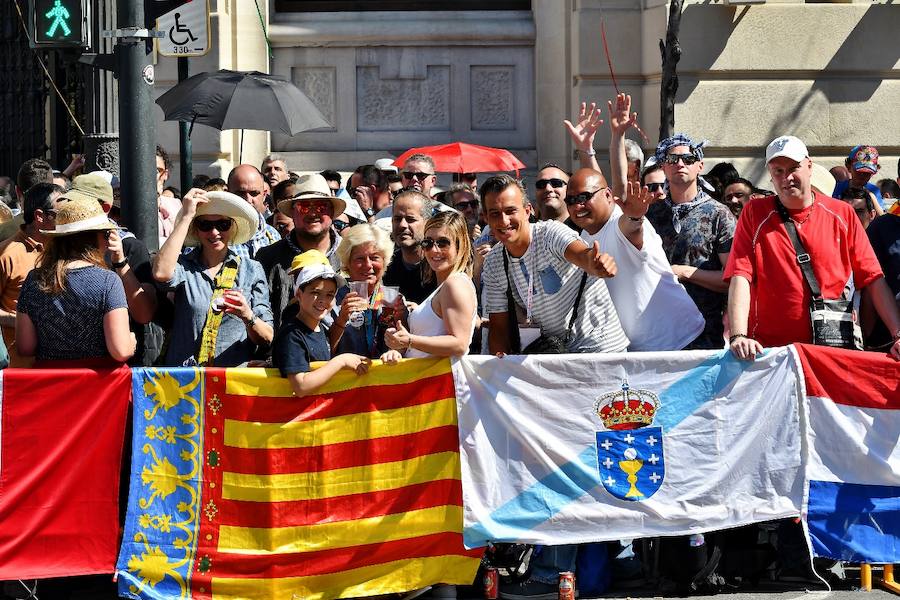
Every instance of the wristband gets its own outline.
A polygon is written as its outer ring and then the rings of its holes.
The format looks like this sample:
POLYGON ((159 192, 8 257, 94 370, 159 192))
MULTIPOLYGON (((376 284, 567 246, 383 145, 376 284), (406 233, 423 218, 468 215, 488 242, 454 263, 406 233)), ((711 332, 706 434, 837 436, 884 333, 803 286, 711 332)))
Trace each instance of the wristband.
POLYGON ((642 223, 644 220, 644 216, 638 217, 634 217, 628 216, 626 215, 629 220, 636 223, 642 223))
POLYGON ((592 146, 590 149, 584 152, 585 155, 591 157, 595 156, 596 155, 596 151, 592 146))
POLYGON ((752 339, 753 338, 749 338, 746 334, 735 334, 729 337, 729 344, 733 343, 736 340, 740 338, 752 339))
POLYGON ((115 270, 119 269, 127 265, 128 265, 128 261, 127 257, 120 262, 115 262, 111 263, 112 268, 115 270))
POLYGON ((252 327, 254 324, 257 318, 255 314, 252 314, 251 318, 245 323, 247 327, 252 327))

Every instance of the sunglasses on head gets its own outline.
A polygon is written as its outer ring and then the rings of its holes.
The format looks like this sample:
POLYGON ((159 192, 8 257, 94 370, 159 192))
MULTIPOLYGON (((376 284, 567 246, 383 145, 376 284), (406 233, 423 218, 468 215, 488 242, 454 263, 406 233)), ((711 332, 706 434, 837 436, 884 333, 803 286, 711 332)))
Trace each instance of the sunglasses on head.
POLYGON ((544 189, 548 184, 552 187, 557 189, 563 187, 567 184, 564 180, 557 178, 551 178, 547 179, 540 179, 535 182, 536 189, 544 189))
POLYGON ((448 249, 451 246, 452 242, 449 238, 440 238, 436 240, 431 238, 426 237, 420 242, 420 246, 425 250, 429 250, 436 245, 439 249, 444 250, 448 249))
POLYGON ((646 186, 650 192, 654 192, 663 191, 664 189, 665 184, 664 182, 662 183, 647 183, 646 186))
POLYGON ((602 187, 592 192, 586 191, 578 194, 565 196, 564 200, 565 204, 571 206, 588 202, 599 192, 607 188, 606 187, 602 187))
POLYGON ((668 154, 664 157, 663 162, 670 165, 676 165, 680 159, 686 166, 690 166, 699 161, 699 159, 693 154, 687 153, 689 154, 668 154))
POLYGON ((477 200, 473 199, 468 201, 463 201, 456 203, 454 207, 458 210, 462 211, 470 207, 473 210, 477 210, 479 205, 477 200))
POLYGON ((195 225, 198 230, 202 232, 209 232, 215 229, 221 232, 228 232, 232 226, 233 222, 231 219, 208 220, 199 219, 195 221, 195 225))
POLYGON ((410 180, 414 178, 418 179, 421 182, 425 180, 428 177, 432 175, 431 173, 415 172, 411 172, 405 171, 401 173, 405 179, 410 180))

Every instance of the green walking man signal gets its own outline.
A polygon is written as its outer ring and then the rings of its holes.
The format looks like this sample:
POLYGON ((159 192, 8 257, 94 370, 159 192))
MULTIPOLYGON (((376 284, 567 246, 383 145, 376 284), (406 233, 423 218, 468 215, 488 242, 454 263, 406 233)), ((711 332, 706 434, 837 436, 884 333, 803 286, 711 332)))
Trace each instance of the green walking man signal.
POLYGON ((65 21, 70 17, 69 11, 61 4, 61 0, 54 0, 54 5, 52 9, 44 15, 49 19, 53 19, 51 24, 46 33, 46 36, 52 38, 58 26, 61 28, 64 36, 70 36, 71 30, 65 21))
POLYGON ((32 47, 56 48, 75 48, 89 46, 88 32, 90 28, 86 26, 90 21, 90 10, 91 0, 29 0, 29 26, 32 47))

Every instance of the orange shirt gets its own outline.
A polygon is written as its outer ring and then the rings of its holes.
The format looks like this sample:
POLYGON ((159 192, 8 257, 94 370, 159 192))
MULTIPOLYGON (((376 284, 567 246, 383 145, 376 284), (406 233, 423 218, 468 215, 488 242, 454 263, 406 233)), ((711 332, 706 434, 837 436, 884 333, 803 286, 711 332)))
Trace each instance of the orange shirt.
MULTIPOLYGON (((20 290, 28 273, 34 268, 37 260, 43 249, 43 245, 26 234, 24 230, 20 230, 12 237, 0 243, 0 308, 6 311, 15 312, 20 290)), ((3 326, 2 334, 10 355, 10 367, 30 367, 33 362, 32 358, 19 357, 15 347, 15 328, 3 326)))

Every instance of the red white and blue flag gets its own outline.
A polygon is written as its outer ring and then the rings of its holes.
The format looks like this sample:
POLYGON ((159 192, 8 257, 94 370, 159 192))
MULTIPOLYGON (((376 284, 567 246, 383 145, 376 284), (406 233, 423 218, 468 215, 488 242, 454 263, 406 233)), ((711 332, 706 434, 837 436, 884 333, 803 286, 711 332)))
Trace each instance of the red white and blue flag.
POLYGON ((806 406, 808 453, 807 477, 809 489, 806 516, 813 551, 816 555, 844 561, 883 564, 900 563, 900 364, 883 354, 857 352, 797 344, 796 348, 803 370, 807 401, 806 406))

